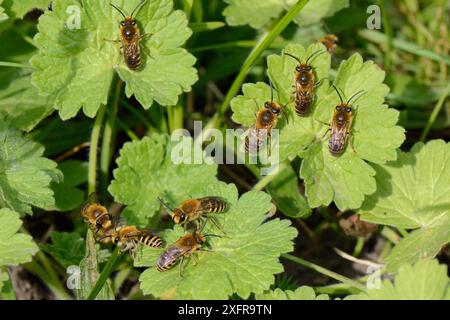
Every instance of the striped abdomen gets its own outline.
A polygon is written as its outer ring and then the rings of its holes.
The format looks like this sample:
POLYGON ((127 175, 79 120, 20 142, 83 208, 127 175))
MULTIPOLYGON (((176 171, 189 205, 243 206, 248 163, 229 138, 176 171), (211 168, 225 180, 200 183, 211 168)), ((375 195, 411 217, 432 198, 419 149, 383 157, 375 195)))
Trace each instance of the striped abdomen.
POLYGON ((138 70, 141 66, 141 54, 140 50, 139 41, 134 42, 124 46, 124 53, 125 61, 129 69, 134 70, 138 70))
POLYGON ((163 244, 161 239, 159 236, 153 235, 149 235, 147 236, 143 236, 139 237, 138 241, 142 244, 149 247, 157 248, 161 248, 163 244))
POLYGON ((202 208, 204 212, 211 213, 223 212, 227 209, 227 205, 226 201, 218 197, 208 197, 200 199, 202 202, 202 208))

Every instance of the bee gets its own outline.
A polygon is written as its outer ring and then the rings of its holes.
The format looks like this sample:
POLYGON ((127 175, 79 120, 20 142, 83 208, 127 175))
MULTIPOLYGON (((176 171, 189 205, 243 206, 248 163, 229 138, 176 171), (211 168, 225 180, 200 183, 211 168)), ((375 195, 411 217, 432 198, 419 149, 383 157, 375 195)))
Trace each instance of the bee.
POLYGON ((327 51, 331 54, 333 54, 335 51, 337 47, 337 44, 339 40, 337 36, 333 34, 329 34, 324 37, 318 40, 327 48, 327 51))
POLYGON ((333 84, 333 87, 336 91, 340 99, 340 103, 335 109, 332 120, 331 127, 331 133, 329 143, 329 149, 330 153, 336 156, 342 154, 346 146, 349 135, 351 135, 351 129, 353 118, 353 109, 351 104, 351 100, 358 95, 365 92, 361 90, 354 94, 348 101, 344 103, 340 94, 336 87, 333 84))
POLYGON ((182 265, 185 258, 192 256, 198 259, 196 255, 194 255, 197 251, 204 250, 202 247, 206 240, 206 236, 216 236, 214 235, 203 235, 198 229, 191 233, 187 234, 178 239, 176 242, 168 246, 166 250, 160 255, 156 264, 156 269, 161 272, 171 269, 180 259, 179 270, 179 275, 182 276, 182 265))
MULTIPOLYGON (((164 203, 162 199, 158 198, 161 203, 169 210, 172 212, 172 218, 175 224, 179 224, 185 226, 191 222, 203 219, 203 218, 207 219, 209 214, 214 213, 218 213, 223 212, 227 210, 227 202, 223 199, 219 197, 206 197, 195 199, 189 199, 182 202, 180 206, 174 209, 170 208, 167 204, 164 203)), ((218 224, 214 217, 211 217, 211 221, 218 227, 218 224)))
POLYGON ((104 243, 111 243, 115 244, 119 246, 122 252, 129 251, 134 257, 137 253, 138 245, 141 244, 148 247, 158 248, 162 247, 163 243, 160 237, 156 235, 151 231, 147 230, 140 230, 134 226, 121 226, 111 229, 104 233, 104 235, 98 239, 99 242, 104 243))
MULTIPOLYGON (((267 140, 268 141, 269 153, 270 151, 272 134, 271 136, 271 130, 277 125, 279 117, 283 110, 281 105, 280 105, 273 100, 273 88, 272 83, 270 83, 271 93, 271 100, 264 103, 264 108, 258 111, 256 115, 256 121, 254 126, 248 130, 247 134, 245 138, 245 150, 252 154, 256 154, 260 150, 263 143, 267 140)), ((258 104, 256 109, 259 109, 258 104)))
POLYGON ((145 37, 152 34, 140 35, 140 30, 134 17, 134 14, 137 13, 138 9, 142 7, 146 0, 142 0, 135 8, 131 14, 132 15, 126 15, 122 9, 118 7, 111 3, 109 4, 118 11, 124 18, 120 23, 120 37, 122 45, 125 62, 129 69, 134 70, 140 69, 141 65, 141 52, 140 41, 145 37))
POLYGON ((290 54, 285 52, 284 54, 297 60, 299 64, 296 66, 295 73, 295 82, 293 86, 295 90, 294 89, 295 99, 295 109, 297 114, 302 117, 308 115, 311 109, 312 104, 314 100, 313 90, 315 86, 320 83, 315 84, 315 78, 312 66, 309 64, 310 60, 327 51, 323 50, 318 50, 313 53, 308 57, 304 63, 298 58, 290 54))
POLYGON ((97 198, 95 193, 93 193, 88 196, 88 199, 83 206, 81 210, 81 214, 85 219, 92 230, 97 234, 100 230, 105 231, 113 228, 113 219, 111 215, 106 208, 97 202, 96 199, 97 198))

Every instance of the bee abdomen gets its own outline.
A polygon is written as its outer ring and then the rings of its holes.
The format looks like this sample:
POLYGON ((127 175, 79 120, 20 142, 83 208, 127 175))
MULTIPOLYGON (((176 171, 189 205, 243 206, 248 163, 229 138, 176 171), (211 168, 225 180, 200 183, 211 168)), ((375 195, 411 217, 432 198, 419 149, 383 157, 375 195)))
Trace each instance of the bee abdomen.
POLYGON ((219 212, 223 212, 225 211, 227 207, 227 203, 224 200, 216 198, 212 198, 214 199, 211 199, 211 207, 210 212, 215 213, 219 212))
POLYGON ((144 236, 146 237, 142 237, 139 239, 140 243, 141 243, 149 247, 157 248, 161 248, 162 246, 162 241, 160 237, 156 236, 144 236))
POLYGON ((138 70, 141 66, 141 61, 140 57, 134 57, 136 58, 131 58, 126 60, 126 63, 129 68, 129 69, 134 70, 138 70))

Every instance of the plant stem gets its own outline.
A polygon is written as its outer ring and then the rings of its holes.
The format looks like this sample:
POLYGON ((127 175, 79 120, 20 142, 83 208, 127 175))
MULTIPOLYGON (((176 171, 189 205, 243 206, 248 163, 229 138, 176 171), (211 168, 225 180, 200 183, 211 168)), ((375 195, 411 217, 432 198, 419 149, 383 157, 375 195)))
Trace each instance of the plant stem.
POLYGON ((169 106, 167 110, 168 114, 168 118, 169 128, 170 133, 178 129, 183 128, 183 117, 184 110, 182 104, 182 100, 184 100, 180 98, 180 103, 174 106, 169 106))
POLYGON ((88 297, 87 300, 93 300, 95 299, 105 283, 109 277, 115 266, 117 261, 120 257, 119 252, 119 247, 116 247, 112 254, 109 258, 100 275, 88 297))
POLYGON ((223 115, 228 109, 232 98, 238 93, 241 86, 251 68, 261 55, 299 13, 308 2, 310 0, 299 0, 283 17, 276 22, 271 30, 265 34, 251 52, 245 61, 240 71, 234 80, 223 101, 219 109, 205 127, 204 134, 197 137, 195 143, 198 144, 208 138, 204 135, 208 131, 206 129, 215 128, 223 115))
POLYGON ((8 62, 4 61, 0 61, 0 67, 7 67, 20 68, 31 69, 35 69, 32 66, 18 63, 8 62))
POLYGON ((356 244, 353 251, 352 256, 357 257, 360 255, 362 250, 364 246, 365 241, 364 237, 358 237, 357 240, 356 244))
POLYGON ((295 256, 288 254, 282 254, 281 256, 284 258, 299 264, 305 267, 316 271, 329 277, 353 287, 358 289, 362 291, 366 291, 366 287, 358 282, 346 277, 332 271, 310 262, 295 256))
POLYGON ((114 150, 116 131, 115 127, 118 109, 120 98, 122 92, 123 80, 118 79, 111 103, 108 106, 108 118, 105 124, 102 141, 101 150, 100 162, 101 182, 101 188, 102 194, 106 194, 107 187, 109 174, 109 169, 113 154, 114 150))
POLYGON ((422 133, 420 139, 423 142, 427 136, 440 111, 447 97, 449 96, 450 92, 450 84, 449 84, 444 91, 440 97, 434 108, 422 133))
POLYGON ((99 110, 97 114, 91 134, 89 156, 88 179, 88 193, 90 194, 96 191, 96 182, 97 160, 97 151, 100 134, 101 129, 106 109, 106 105, 102 105, 99 110))
POLYGON ((382 235, 391 242, 395 245, 399 243, 400 239, 399 235, 389 227, 385 226, 384 226, 381 232, 381 236, 382 235))

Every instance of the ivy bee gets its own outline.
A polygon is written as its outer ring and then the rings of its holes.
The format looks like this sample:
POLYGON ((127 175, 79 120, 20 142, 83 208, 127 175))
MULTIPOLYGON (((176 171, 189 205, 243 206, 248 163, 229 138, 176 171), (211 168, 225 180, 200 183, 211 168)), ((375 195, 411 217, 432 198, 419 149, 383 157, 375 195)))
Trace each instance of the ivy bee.
POLYGON ((139 70, 141 66, 141 45, 140 41, 145 37, 152 34, 151 33, 140 36, 140 30, 135 19, 135 15, 145 2, 147 0, 142 0, 135 8, 130 15, 126 15, 122 9, 118 7, 111 3, 109 4, 115 9, 122 15, 124 19, 120 23, 120 40, 122 44, 123 53, 126 64, 130 70, 139 70))
POLYGON ((364 93, 364 90, 359 91, 352 96, 347 102, 343 102, 343 100, 337 88, 333 84, 333 87, 336 91, 340 99, 340 104, 336 106, 333 114, 331 126, 331 133, 329 143, 329 149, 330 153, 336 156, 343 153, 347 144, 348 138, 351 134, 351 128, 354 114, 353 113, 353 108, 351 102, 355 97, 364 93))
POLYGON ((311 109, 312 104, 314 100, 314 95, 313 90, 317 83, 315 83, 315 78, 313 68, 310 64, 310 60, 325 52, 327 52, 323 50, 317 50, 308 57, 304 63, 300 59, 293 55, 285 52, 284 54, 297 60, 299 64, 295 67, 295 82, 293 86, 295 90, 294 89, 295 99, 295 108, 297 115, 303 117, 308 115, 311 109))

